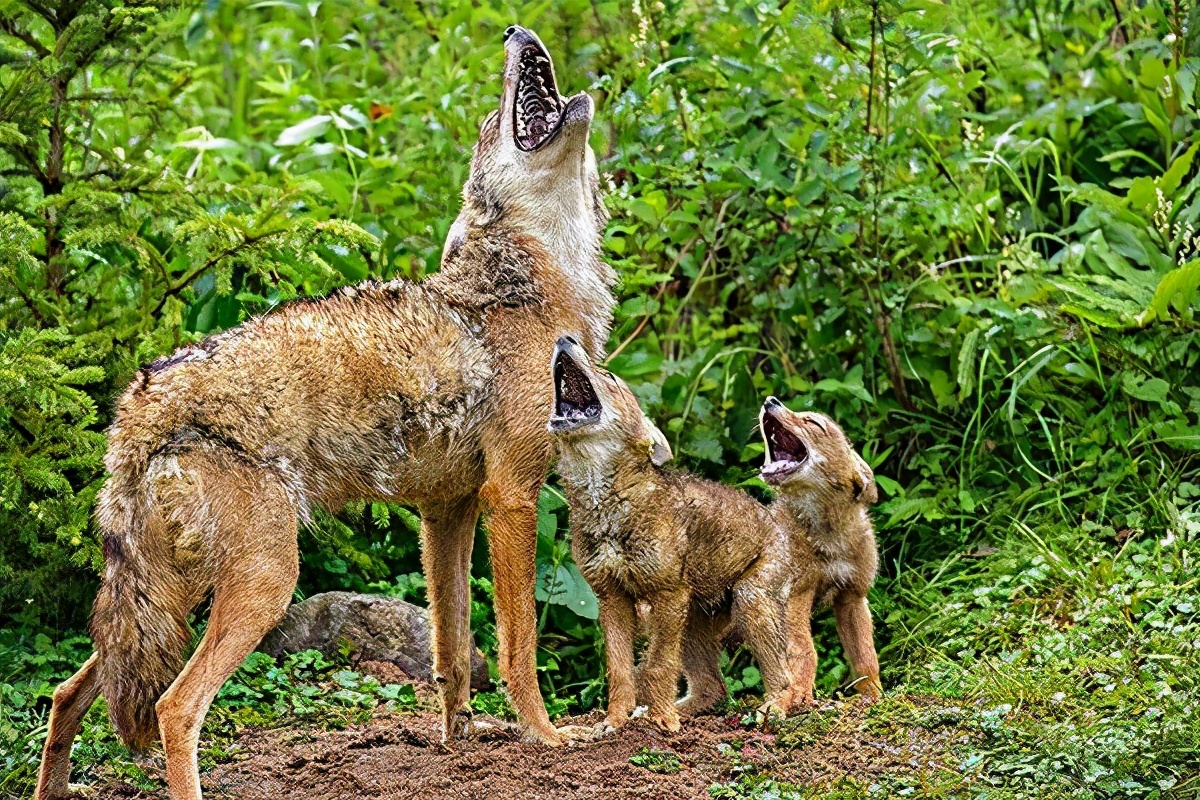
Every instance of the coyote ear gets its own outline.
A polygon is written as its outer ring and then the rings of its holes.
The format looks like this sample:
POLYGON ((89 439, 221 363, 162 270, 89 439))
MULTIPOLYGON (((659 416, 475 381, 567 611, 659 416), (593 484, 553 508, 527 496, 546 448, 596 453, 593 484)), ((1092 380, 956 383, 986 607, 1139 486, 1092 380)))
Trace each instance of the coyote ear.
POLYGON ((858 454, 852 451, 853 460, 855 469, 852 481, 854 492, 854 498, 863 502, 869 506, 878 502, 878 491, 871 468, 858 454))
POLYGON ((649 418, 643 415, 643 421, 648 437, 649 456, 652 464, 656 466, 661 466, 672 460, 673 454, 665 436, 649 418))
POLYGON ((441 260, 441 266, 444 267, 456 258, 466 240, 466 224, 460 224, 457 219, 448 232, 441 260))

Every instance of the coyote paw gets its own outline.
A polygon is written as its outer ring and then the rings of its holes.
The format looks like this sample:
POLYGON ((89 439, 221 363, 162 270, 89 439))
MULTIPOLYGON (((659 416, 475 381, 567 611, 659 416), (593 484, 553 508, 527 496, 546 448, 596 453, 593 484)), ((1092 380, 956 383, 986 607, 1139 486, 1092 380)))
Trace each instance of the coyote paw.
POLYGON ((463 707, 451 713, 445 713, 443 717, 443 725, 442 744, 448 744, 453 741, 466 739, 470 736, 473 716, 472 710, 468 707, 463 707))
POLYGON ((858 694, 866 701, 872 703, 881 699, 883 691, 881 683, 877 676, 863 676, 851 684, 858 694))
POLYGON ((760 705, 755 714, 755 721, 757 726, 762 727, 769 725, 774 720, 786 718, 792 704, 789 697, 785 694, 768 698, 760 705))
POLYGON ((616 730, 606 721, 602 721, 593 725, 570 725, 557 728, 558 733, 569 745, 578 745, 593 742, 612 734, 616 730))
POLYGON ((548 747, 558 747, 566 744, 566 739, 561 735, 559 731, 552 726, 546 728, 536 727, 528 727, 524 729, 521 737, 523 742, 538 743, 548 747))
POLYGON ((471 737, 476 738, 502 738, 506 736, 516 736, 520 734, 520 727, 517 723, 508 721, 489 715, 482 715, 473 717, 471 724, 471 737))
POLYGON ((661 730, 668 733, 675 733, 679 731, 681 727, 680 717, 673 704, 666 710, 651 711, 649 715, 650 721, 661 730))

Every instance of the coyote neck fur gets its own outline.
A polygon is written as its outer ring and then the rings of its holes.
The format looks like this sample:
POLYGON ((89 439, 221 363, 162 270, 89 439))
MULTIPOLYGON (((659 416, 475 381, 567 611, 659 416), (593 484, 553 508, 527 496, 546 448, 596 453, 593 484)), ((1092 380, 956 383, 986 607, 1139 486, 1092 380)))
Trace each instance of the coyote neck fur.
MULTIPOLYGON (((587 340, 589 355, 598 360, 602 358, 612 322, 613 288, 617 274, 600 256, 601 235, 607 216, 597 191, 590 191, 591 208, 574 192, 550 192, 534 207, 483 201, 468 189, 464 207, 450 232, 443 260, 443 272, 489 271, 490 265, 465 256, 461 250, 465 244, 482 239, 492 240, 517 239, 524 245, 524 250, 538 252, 539 274, 529 276, 545 284, 540 290, 557 296, 567 312, 574 311, 583 327, 579 330, 561 332, 582 334, 587 340)), ((489 279, 488 275, 476 275, 476 279, 489 279)))
POLYGON ((535 228, 552 261, 572 286, 587 327, 586 333, 593 344, 591 356, 598 359, 602 357, 612 322, 612 307, 615 301, 612 295, 612 288, 616 281, 615 271, 599 257, 600 237, 591 214, 583 210, 569 215, 554 215, 543 229, 535 228))
POLYGON ((865 507, 858 503, 850 503, 838 496, 827 496, 815 490, 797 495, 781 495, 770 505, 781 526, 798 529, 818 553, 838 549, 848 542, 855 542, 871 532, 869 516, 865 507))
POLYGON ((604 441, 594 442, 585 441, 562 446, 559 454, 558 469, 563 485, 573 502, 579 502, 581 507, 603 512, 601 507, 604 500, 612 497, 619 478, 621 483, 626 484, 639 479, 641 470, 629 470, 621 457, 623 450, 614 443, 604 441))

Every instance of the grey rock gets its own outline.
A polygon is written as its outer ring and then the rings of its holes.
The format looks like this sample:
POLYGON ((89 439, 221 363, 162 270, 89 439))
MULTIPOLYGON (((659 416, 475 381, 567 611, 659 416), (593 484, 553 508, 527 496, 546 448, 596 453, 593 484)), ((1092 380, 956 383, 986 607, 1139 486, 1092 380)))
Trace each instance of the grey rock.
MULTIPOLYGON (((381 661, 393 663, 413 679, 429 682, 432 678, 432 629, 428 611, 405 601, 384 596, 341 592, 330 592, 315 595, 290 607, 280 624, 263 639, 258 649, 274 657, 310 649, 318 650, 328 657, 335 655, 347 644, 358 661, 381 661)), ((472 645, 471 686, 475 690, 491 688, 486 661, 481 652, 472 645)))

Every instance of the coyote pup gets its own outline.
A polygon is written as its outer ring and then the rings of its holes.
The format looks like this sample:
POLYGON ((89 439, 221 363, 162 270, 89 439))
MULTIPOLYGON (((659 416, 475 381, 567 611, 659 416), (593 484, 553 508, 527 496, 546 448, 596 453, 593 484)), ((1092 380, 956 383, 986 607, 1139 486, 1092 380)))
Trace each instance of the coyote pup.
POLYGON ((487 514, 499 635, 499 668, 527 733, 551 744, 561 741, 542 704, 535 673, 536 499, 551 456, 545 370, 560 330, 578 331, 592 354, 602 352, 611 322, 613 274, 597 255, 604 214, 588 135, 594 106, 585 92, 565 99, 558 93, 549 55, 534 33, 514 26, 505 33, 506 60, 501 104, 481 127, 460 214, 447 240, 440 273, 419 284, 401 280, 347 289, 325 299, 294 303, 145 367, 121 399, 108 438, 106 481, 95 512, 104 537, 106 567, 90 626, 97 648, 84 667, 56 690, 37 791, 39 800, 67 798, 70 746, 80 721, 99 693, 105 695, 118 735, 136 746, 161 735, 172 800, 200 799, 197 746, 203 719, 221 685, 280 618, 292 597, 298 571, 297 530, 315 505, 336 509, 355 499, 408 501, 420 507, 444 737, 465 735, 469 718, 470 637, 468 577, 475 523, 481 511, 487 514), (189 614, 212 591, 208 630, 185 666, 189 614))
POLYGON ((770 507, 781 527, 790 532, 794 576, 789 605, 788 621, 792 700, 798 704, 812 704, 816 659, 810 624, 814 604, 832 602, 839 636, 859 692, 873 699, 882 693, 867 596, 877 570, 877 549, 868 507, 879 499, 872 470, 854 450, 841 428, 828 417, 814 412, 792 412, 773 396, 761 407, 760 426, 767 450, 760 476, 775 488, 778 495, 770 507))
POLYGON ((615 728, 624 724, 636 705, 633 646, 636 602, 650 602, 650 640, 639 678, 651 721, 668 732, 678 730, 680 710, 675 705, 682 638, 712 637, 712 611, 730 606, 732 619, 758 659, 767 689, 763 712, 787 713, 789 681, 784 623, 787 593, 788 541, 765 506, 732 487, 661 469, 672 456, 664 437, 643 414, 633 394, 620 379, 590 363, 586 352, 573 338, 560 338, 552 362, 554 408, 548 426, 556 441, 559 472, 570 501, 573 553, 581 571, 598 595, 601 622, 606 638, 609 688, 608 723, 615 728))

